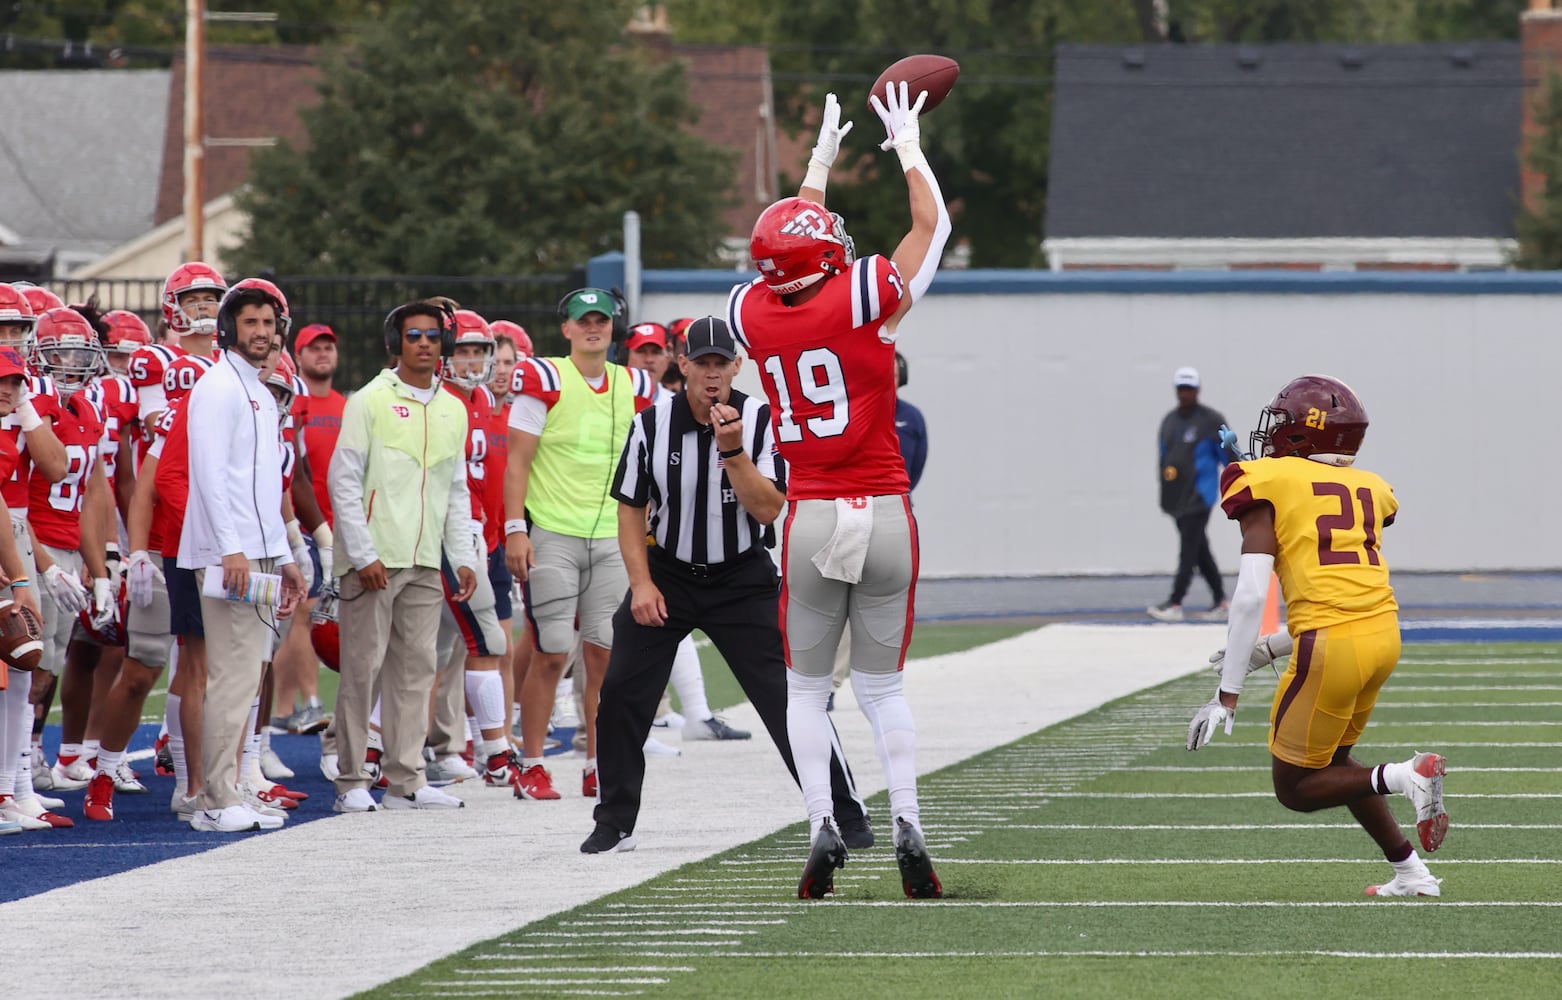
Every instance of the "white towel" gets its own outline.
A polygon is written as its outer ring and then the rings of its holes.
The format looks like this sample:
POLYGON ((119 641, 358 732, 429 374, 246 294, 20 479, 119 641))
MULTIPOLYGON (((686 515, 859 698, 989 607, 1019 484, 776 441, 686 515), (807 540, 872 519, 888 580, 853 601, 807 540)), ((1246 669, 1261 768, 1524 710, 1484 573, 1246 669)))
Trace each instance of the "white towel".
POLYGON ((872 498, 859 498, 835 499, 836 525, 834 532, 826 545, 812 556, 812 561, 824 577, 852 584, 860 582, 873 528, 872 498))

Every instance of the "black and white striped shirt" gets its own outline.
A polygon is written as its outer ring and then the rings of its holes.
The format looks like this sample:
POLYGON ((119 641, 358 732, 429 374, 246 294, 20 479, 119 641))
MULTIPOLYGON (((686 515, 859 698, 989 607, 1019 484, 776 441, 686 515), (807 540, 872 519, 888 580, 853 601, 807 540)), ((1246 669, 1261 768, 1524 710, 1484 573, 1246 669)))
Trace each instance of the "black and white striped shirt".
MULTIPOLYGON (((731 485, 711 427, 695 420, 686 393, 681 392, 646 409, 634 419, 615 474, 611 495, 625 505, 650 509, 650 530, 661 551, 685 563, 713 565, 724 563, 764 546, 768 530, 744 511, 731 485)), ((740 411, 743 423, 743 447, 760 473, 785 491, 785 463, 776 455, 769 405, 733 389, 727 404, 740 411)))

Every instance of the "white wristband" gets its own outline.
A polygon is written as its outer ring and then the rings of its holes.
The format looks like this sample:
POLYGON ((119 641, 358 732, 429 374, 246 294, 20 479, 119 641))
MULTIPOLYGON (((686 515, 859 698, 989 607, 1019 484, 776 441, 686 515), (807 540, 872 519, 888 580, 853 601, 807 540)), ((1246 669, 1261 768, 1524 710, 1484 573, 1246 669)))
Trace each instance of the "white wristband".
POLYGON ((284 523, 289 547, 296 550, 303 545, 303 537, 298 519, 294 518, 284 523))
POLYGON ((816 159, 811 159, 808 166, 802 186, 816 189, 823 193, 827 186, 830 166, 816 159))
POLYGON ((528 522, 523 518, 512 518, 505 521, 505 532, 506 536, 512 535, 518 533, 524 534, 528 533, 528 522))
POLYGON ((333 548, 334 540, 332 529, 328 523, 322 522, 311 534, 319 549, 322 550, 333 548))
POLYGON ((18 418, 23 432, 28 433, 42 426, 44 422, 37 412, 30 398, 18 406, 14 411, 18 418))
POLYGON ((908 172, 917 166, 927 166, 927 161, 919 145, 909 144, 894 147, 899 158, 904 172, 908 172))

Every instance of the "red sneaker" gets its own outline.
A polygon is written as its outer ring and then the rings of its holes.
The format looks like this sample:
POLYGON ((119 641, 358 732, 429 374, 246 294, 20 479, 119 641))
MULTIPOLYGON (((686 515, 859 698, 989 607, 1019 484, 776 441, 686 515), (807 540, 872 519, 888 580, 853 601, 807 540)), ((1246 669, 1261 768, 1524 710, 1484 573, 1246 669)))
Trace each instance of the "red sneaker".
POLYGON ((306 792, 293 790, 280 784, 277 784, 272 787, 274 791, 296 802, 301 802, 309 798, 309 793, 306 792))
POLYGON ((171 777, 175 775, 172 754, 169 744, 169 736, 163 735, 158 738, 154 745, 155 768, 154 773, 158 776, 171 777))
POLYGON ((588 798, 597 798, 599 793, 597 770, 594 766, 583 769, 582 784, 582 796, 588 798))
POLYGON ((514 787, 515 798, 537 800, 556 800, 562 798, 554 788, 550 774, 540 763, 521 769, 514 787))
POLYGON ((84 816, 87 820, 98 821, 112 821, 114 817, 113 812, 113 799, 115 784, 113 777, 105 773, 97 773, 87 787, 84 803, 84 816))
POLYGON ((388 780, 383 774, 381 765, 383 754, 381 749, 370 747, 366 749, 366 757, 365 762, 367 771, 375 778, 373 787, 379 789, 388 788, 388 780))
POLYGON ((487 758, 484 774, 485 784, 490 787, 517 787, 520 780, 520 770, 519 763, 513 751, 506 750, 491 755, 487 758))
POLYGON ((273 807, 291 811, 298 807, 298 801, 284 794, 284 789, 280 786, 273 786, 269 788, 255 788, 255 795, 262 802, 273 807))

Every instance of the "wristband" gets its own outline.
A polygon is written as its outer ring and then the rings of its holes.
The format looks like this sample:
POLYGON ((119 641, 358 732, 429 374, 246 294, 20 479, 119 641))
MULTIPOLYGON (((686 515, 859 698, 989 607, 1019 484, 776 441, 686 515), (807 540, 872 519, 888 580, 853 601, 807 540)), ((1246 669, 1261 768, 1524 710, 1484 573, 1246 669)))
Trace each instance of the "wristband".
POLYGON ((22 577, 11 580, 10 587, 14 589, 33 586, 30 579, 26 577, 22 577))
POLYGON ((909 173, 913 168, 920 166, 924 167, 928 166, 925 156, 919 145, 909 144, 894 147, 902 166, 903 172, 909 173))
POLYGON ((323 522, 310 534, 320 550, 331 549, 334 545, 334 537, 330 526, 327 522, 323 522))
POLYGON ((28 433, 42 426, 44 422, 37 412, 30 398, 14 409, 24 433, 28 433))
POLYGON ((802 186, 816 189, 823 193, 826 189, 830 170, 830 166, 816 159, 811 159, 808 166, 802 186))
POLYGON ((741 446, 730 450, 719 452, 719 456, 723 459, 730 459, 745 453, 745 449, 741 446))
POLYGON ((528 522, 523 518, 512 518, 505 521, 505 532, 506 536, 518 533, 524 534, 528 534, 528 522))

